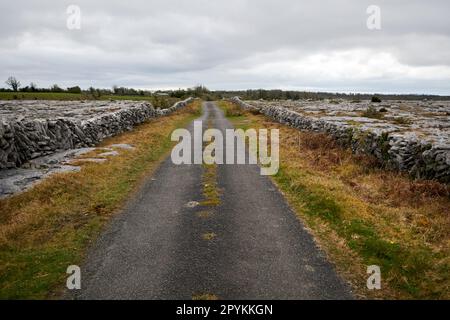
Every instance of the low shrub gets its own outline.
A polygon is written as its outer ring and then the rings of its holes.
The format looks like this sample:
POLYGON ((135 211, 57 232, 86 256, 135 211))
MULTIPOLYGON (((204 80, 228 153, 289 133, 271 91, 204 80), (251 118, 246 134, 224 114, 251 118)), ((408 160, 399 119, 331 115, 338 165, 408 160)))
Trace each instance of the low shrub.
POLYGON ((383 118, 383 114, 375 108, 373 106, 369 106, 362 114, 363 117, 378 119, 379 119, 383 118))
POLYGON ((382 102, 381 98, 378 97, 378 96, 374 96, 371 98, 371 102, 375 103, 379 103, 382 102))

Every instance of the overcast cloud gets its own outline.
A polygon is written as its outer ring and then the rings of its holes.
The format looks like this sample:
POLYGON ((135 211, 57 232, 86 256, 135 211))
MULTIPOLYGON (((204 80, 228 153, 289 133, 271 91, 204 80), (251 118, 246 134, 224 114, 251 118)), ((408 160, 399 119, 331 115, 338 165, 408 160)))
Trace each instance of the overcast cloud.
POLYGON ((290 1, 280 0, 267 0, 113 1, 47 0, 31 1, 17 0, 0 2, 0 81, 13 74, 25 85, 33 81, 42 88, 56 83, 64 87, 77 85, 109 88, 116 85, 147 89, 187 87, 202 83, 211 89, 275 88, 324 91, 418 93, 450 94, 450 1, 397 0, 381 1, 349 0, 290 1), (70 30, 66 27, 67 7, 73 3, 81 8, 81 30, 70 30), (368 15, 365 10, 373 3, 381 8, 381 30, 369 30, 366 26, 368 15))

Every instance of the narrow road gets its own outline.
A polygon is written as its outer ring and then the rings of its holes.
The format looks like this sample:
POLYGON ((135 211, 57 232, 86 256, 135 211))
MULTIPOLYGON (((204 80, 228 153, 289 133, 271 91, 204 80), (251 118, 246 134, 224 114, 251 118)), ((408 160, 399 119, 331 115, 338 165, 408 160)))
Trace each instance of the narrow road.
MULTIPOLYGON (((191 299, 195 296, 206 294, 214 295, 220 299, 352 299, 350 289, 337 275, 334 269, 315 245, 311 236, 288 206, 284 198, 268 177, 260 175, 259 167, 255 165, 219 165, 217 169, 217 180, 221 193, 221 204, 215 207, 189 206, 189 202, 203 200, 202 165, 174 165, 169 157, 162 164, 153 177, 146 182, 121 213, 115 218, 90 252, 82 270, 82 287, 73 298, 80 299, 191 299), (214 239, 204 239, 204 233, 214 233, 214 239)), ((219 108, 212 102, 203 104, 203 124, 222 130, 232 127, 219 108)))

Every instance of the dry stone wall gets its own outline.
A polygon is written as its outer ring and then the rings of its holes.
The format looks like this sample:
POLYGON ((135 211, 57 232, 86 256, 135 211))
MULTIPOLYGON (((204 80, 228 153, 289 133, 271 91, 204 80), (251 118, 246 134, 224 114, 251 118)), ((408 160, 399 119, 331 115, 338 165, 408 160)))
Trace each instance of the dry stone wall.
POLYGON ((136 125, 154 117, 167 115, 191 102, 193 97, 179 102, 167 109, 155 109, 150 103, 131 101, 22 101, 0 101, 0 169, 19 167, 28 160, 52 154, 58 151, 93 146, 106 138, 131 129, 136 125))
POLYGON ((411 132, 398 130, 395 125, 381 126, 375 121, 373 126, 361 125, 356 117, 351 121, 336 121, 331 117, 318 118, 299 113, 282 106, 260 101, 256 103, 247 103, 236 97, 230 100, 245 109, 254 109, 281 123, 300 129, 326 133, 331 135, 342 145, 350 147, 354 153, 363 153, 372 155, 388 167, 408 172, 413 177, 437 180, 446 183, 450 183, 450 141, 448 141, 448 128, 441 128, 441 139, 421 139, 411 132))

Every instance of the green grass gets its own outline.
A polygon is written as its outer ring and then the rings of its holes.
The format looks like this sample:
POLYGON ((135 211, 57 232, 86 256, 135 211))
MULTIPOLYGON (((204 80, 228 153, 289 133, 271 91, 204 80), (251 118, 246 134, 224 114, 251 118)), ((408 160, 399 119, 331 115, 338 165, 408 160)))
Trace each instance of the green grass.
POLYGON ((279 173, 273 177, 283 191, 289 194, 291 198, 295 199, 294 207, 301 208, 302 213, 314 218, 323 220, 342 238, 346 240, 350 248, 357 252, 366 265, 379 265, 384 276, 390 278, 390 285, 399 290, 405 291, 414 298, 425 298, 420 293, 419 286, 425 272, 431 268, 432 254, 428 248, 422 247, 407 247, 402 244, 391 242, 384 240, 374 227, 364 220, 344 218, 342 213, 344 209, 337 201, 327 196, 327 189, 318 187, 314 189, 301 184, 301 179, 292 172, 280 168, 279 173))
POLYGON ((37 93, 27 92, 0 92, 0 99, 3 100, 61 100, 81 100, 89 98, 85 94, 67 93, 42 92, 37 93))
POLYGON ((167 108, 171 106, 180 99, 170 97, 162 96, 151 96, 129 95, 119 96, 121 95, 103 95, 99 97, 95 98, 92 95, 83 93, 69 93, 63 92, 59 93, 55 92, 40 92, 36 93, 30 92, 0 92, 0 100, 59 100, 63 101, 78 100, 122 100, 143 101, 147 101, 151 103, 156 107, 163 108, 167 108))
POLYGON ((71 234, 65 241, 69 240, 72 244, 68 246, 62 246, 54 244, 49 246, 43 244, 42 246, 22 248, 12 247, 8 249, 0 250, 0 262, 5 263, 4 270, 0 276, 0 299, 34 299, 51 298, 55 296, 64 282, 66 274, 67 267, 82 259, 83 255, 83 249, 89 244, 89 240, 97 235, 104 223, 101 219, 92 219, 78 231, 71 234))

